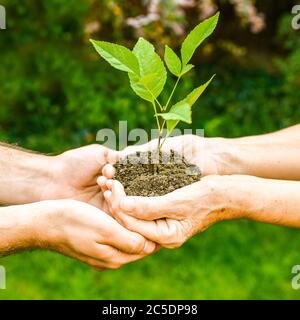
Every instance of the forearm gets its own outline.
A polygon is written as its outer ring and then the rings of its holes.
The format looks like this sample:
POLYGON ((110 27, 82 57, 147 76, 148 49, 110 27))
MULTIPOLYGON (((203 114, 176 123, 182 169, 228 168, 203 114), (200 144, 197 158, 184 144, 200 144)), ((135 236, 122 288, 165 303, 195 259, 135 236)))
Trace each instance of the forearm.
POLYGON ((42 195, 48 184, 53 180, 54 168, 54 162, 52 157, 30 153, 20 150, 0 145, 0 204, 20 204, 38 201, 42 199, 42 195))
POLYGON ((244 218, 261 222, 275 224, 285 226, 300 228, 300 182, 291 181, 275 180, 246 176, 236 176, 225 176, 223 181, 225 190, 223 200, 227 204, 223 207, 226 208, 226 219, 236 218, 234 217, 244 218))
POLYGON ((41 209, 39 204, 31 204, 29 205, 20 205, 0 208, 0 256, 11 254, 17 251, 39 247, 42 239, 38 236, 45 234, 39 231, 39 227, 42 223, 41 209))
POLYGON ((300 124, 293 127, 269 134, 258 136, 247 137, 234 139, 212 138, 206 139, 206 144, 210 157, 209 161, 215 163, 216 170, 220 175, 240 174, 250 175, 274 179, 300 180, 300 124))

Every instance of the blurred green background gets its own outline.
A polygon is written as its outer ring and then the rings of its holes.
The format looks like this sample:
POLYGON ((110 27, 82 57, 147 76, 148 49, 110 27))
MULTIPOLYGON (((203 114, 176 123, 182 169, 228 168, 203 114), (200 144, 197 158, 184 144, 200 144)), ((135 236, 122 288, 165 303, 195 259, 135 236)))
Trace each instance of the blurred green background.
MULTIPOLYGON (((5 6, 7 11, 7 30, 0 30, 0 140, 47 153, 57 153, 70 148, 95 142, 96 131, 102 128, 118 129, 118 120, 128 120, 129 129, 137 127, 152 128, 154 124, 151 107, 131 93, 126 75, 112 70, 97 55, 89 43, 88 38, 111 40, 132 47, 138 36, 142 35, 155 43, 160 54, 165 43, 177 50, 186 33, 202 19, 219 8, 222 15, 216 33, 193 58, 198 67, 184 82, 177 94, 181 97, 215 73, 217 77, 194 109, 193 118, 194 128, 205 128, 205 135, 231 137, 268 132, 300 122, 300 35, 291 26, 293 1, 253 1, 247 0, 221 1, 171 1, 54 0, 48 1, 18 0, 1 0, 0 4, 5 6)), ((77 262, 54 253, 35 251, 2 258, 0 264, 7 268, 7 289, 0 291, 0 299, 214 299, 299 299, 300 292, 291 288, 291 267, 299 263, 300 231, 244 221, 223 222, 196 236, 182 247, 175 250, 163 250, 156 255, 116 271, 98 273, 77 262)), ((172 85, 174 79, 168 78, 168 87, 172 85)))

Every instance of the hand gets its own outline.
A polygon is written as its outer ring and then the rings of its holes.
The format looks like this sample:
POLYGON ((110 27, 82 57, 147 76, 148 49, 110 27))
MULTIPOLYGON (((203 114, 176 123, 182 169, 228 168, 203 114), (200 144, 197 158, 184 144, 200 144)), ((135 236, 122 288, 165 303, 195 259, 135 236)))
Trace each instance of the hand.
POLYGON ((132 231, 138 232, 147 238, 159 244, 164 247, 171 248, 179 247, 188 239, 195 234, 204 230, 215 223, 227 219, 239 217, 239 212, 234 212, 228 207, 229 199, 226 194, 228 186, 225 182, 225 178, 218 176, 207 176, 199 182, 190 185, 163 196, 155 197, 127 197, 120 182, 114 180, 107 180, 104 176, 98 179, 102 187, 105 183, 104 192, 104 196, 108 204, 110 211, 116 220, 132 231))
MULTIPOLYGON (((190 163, 199 167, 203 176, 220 174, 221 168, 221 162, 217 154, 216 150, 222 150, 221 145, 221 139, 215 138, 205 138, 194 135, 184 135, 168 138, 163 142, 162 151, 169 152, 167 151, 173 150, 184 156, 190 163)), ((110 164, 104 167, 104 175, 111 179, 114 174, 114 170, 111 164, 114 164, 119 158, 123 158, 138 151, 142 152, 155 150, 157 148, 158 140, 154 139, 147 143, 142 145, 138 145, 130 146, 118 152, 115 151, 110 153, 109 158, 109 162, 110 164)))
POLYGON ((104 166, 107 162, 107 158, 112 151, 100 145, 90 145, 65 152, 62 154, 54 157, 52 164, 53 172, 51 177, 50 183, 45 186, 42 196, 42 200, 59 199, 66 199, 68 198, 82 201, 95 206, 107 212, 107 207, 100 189, 98 186, 96 181, 104 166))
POLYGON ((35 219, 32 224, 35 229, 34 236, 37 246, 50 249, 76 259, 98 270, 111 269, 116 269, 126 264, 142 258, 152 253, 157 249, 155 244, 147 240, 139 234, 129 231, 119 224, 111 217, 102 211, 93 206, 74 200, 58 200, 56 201, 45 201, 29 205, 35 209, 35 219))

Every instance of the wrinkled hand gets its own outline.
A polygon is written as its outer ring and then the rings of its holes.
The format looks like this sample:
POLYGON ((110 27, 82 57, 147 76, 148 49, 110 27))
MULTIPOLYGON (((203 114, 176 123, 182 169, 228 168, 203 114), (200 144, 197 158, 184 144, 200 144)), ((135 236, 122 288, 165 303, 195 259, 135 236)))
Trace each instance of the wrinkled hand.
MULTIPOLYGON (((219 174, 218 162, 219 160, 215 154, 215 139, 207 139, 194 135, 182 135, 180 136, 172 137, 166 139, 162 146, 162 151, 169 152, 167 151, 173 150, 184 156, 186 160, 200 168, 202 176, 219 174)), ((141 152, 156 150, 158 142, 159 140, 155 139, 143 145, 138 145, 130 146, 120 151, 111 151, 108 157, 110 164, 114 164, 118 159, 123 158, 138 151, 141 152)), ((107 166, 104 172, 107 177, 113 177, 114 172, 110 166, 108 166, 108 171, 106 171, 107 166)))
POLYGON ((104 166, 107 162, 107 158, 111 150, 97 144, 83 147, 65 152, 60 155, 53 157, 53 171, 50 184, 46 185, 42 197, 43 200, 59 199, 73 199, 85 202, 95 206, 107 212, 106 204, 102 193, 96 181, 104 166))
POLYGON ((230 212, 223 207, 224 199, 226 192, 226 186, 222 184, 222 177, 218 176, 207 176, 200 181, 163 196, 155 197, 127 197, 120 182, 102 177, 98 179, 99 184, 103 189, 105 198, 108 204, 110 211, 114 218, 130 230, 139 233, 164 247, 171 248, 179 247, 188 239, 196 233, 203 231, 213 224, 217 222, 228 218, 230 212))
POLYGON ((32 206, 42 206, 37 215, 38 219, 35 224, 36 231, 35 234, 42 246, 76 259, 98 270, 112 269, 116 269, 126 264, 142 258, 152 253, 156 250, 156 245, 149 241, 139 234, 129 231, 107 214, 93 206, 74 200, 57 200, 53 201, 43 201, 32 206))

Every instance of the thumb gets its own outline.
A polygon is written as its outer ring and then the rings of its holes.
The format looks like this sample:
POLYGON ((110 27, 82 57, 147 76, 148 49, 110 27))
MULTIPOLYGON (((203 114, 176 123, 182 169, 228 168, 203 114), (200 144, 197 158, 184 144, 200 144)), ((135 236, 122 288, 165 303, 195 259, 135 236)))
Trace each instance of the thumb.
POLYGON ((146 220, 155 220, 163 218, 170 218, 173 213, 174 209, 168 196, 166 194, 165 196, 151 197, 126 197, 121 200, 120 204, 120 208, 126 213, 139 219, 146 220))

